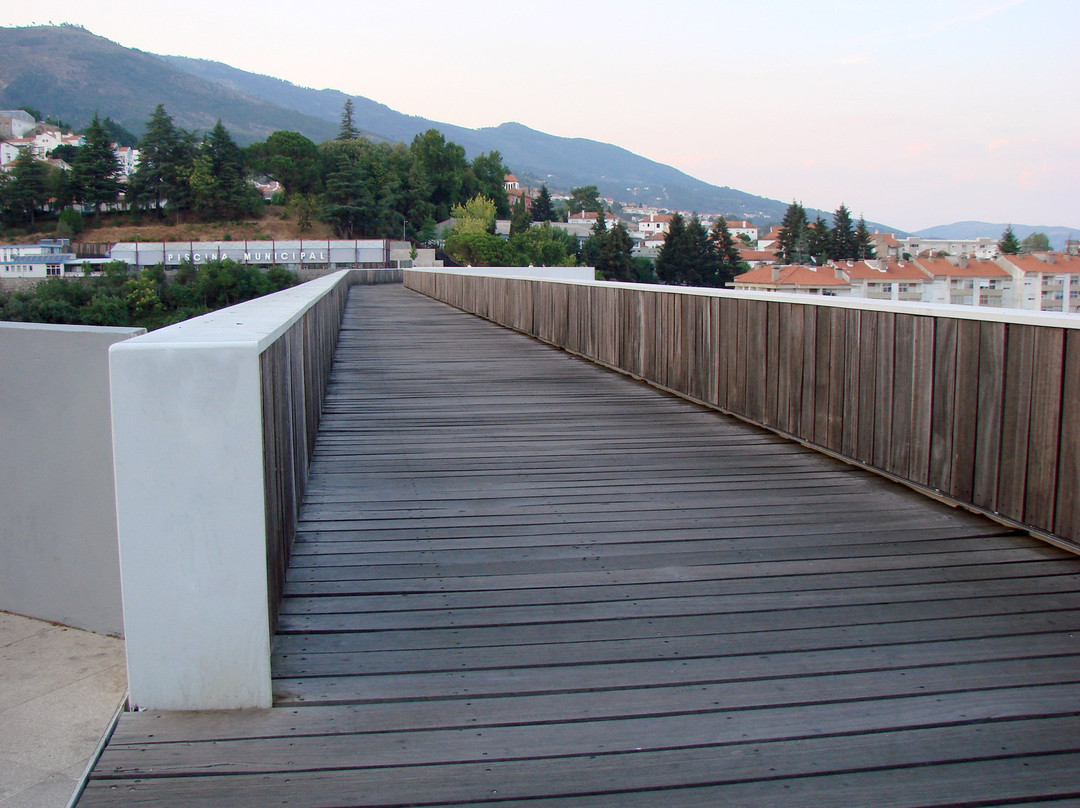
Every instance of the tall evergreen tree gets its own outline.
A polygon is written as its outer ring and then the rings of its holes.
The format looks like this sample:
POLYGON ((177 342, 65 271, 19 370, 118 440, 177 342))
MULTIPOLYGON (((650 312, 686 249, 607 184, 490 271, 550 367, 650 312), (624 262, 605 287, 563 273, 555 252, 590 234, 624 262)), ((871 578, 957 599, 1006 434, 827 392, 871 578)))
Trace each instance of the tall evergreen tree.
POLYGON ((1003 232, 998 244, 999 251, 1003 254, 1008 255, 1014 255, 1020 253, 1021 249, 1021 244, 1014 232, 1011 223, 1010 223, 1003 232))
POLYGON ((604 232, 601 237, 602 241, 600 250, 594 265, 598 273, 606 280, 629 282, 635 279, 637 269, 632 256, 633 241, 623 223, 618 221, 614 226, 604 232))
POLYGON ((10 180, 5 187, 5 205, 11 217, 17 220, 28 222, 33 228, 38 213, 48 202, 47 173, 47 164, 37 159, 29 147, 20 149, 10 173, 10 180))
POLYGON ((215 218, 229 218, 240 215, 251 215, 261 203, 258 193, 248 181, 241 151, 219 119, 204 139, 189 183, 196 197, 197 205, 205 215, 215 218))
POLYGON ((726 279, 721 275, 721 262, 714 242, 698 216, 694 213, 686 226, 686 253, 688 262, 683 274, 688 285, 710 287, 718 287, 723 285, 726 279))
POLYGON ((720 216, 714 224, 710 232, 710 238, 714 246, 719 264, 720 285, 730 283, 742 268, 742 260, 735 240, 728 228, 725 217, 720 216))
POLYGON ((855 229, 855 241, 858 259, 863 260, 876 259, 876 254, 873 238, 868 229, 867 225, 863 216, 860 217, 855 229))
POLYGON ((359 137, 359 131, 356 126, 354 120, 354 107, 352 99, 348 98, 345 102, 343 108, 340 127, 338 135, 338 140, 352 140, 359 137))
POLYGON ((832 250, 832 233, 826 221, 822 216, 818 215, 815 220, 807 229, 807 252, 811 260, 820 265, 825 263, 830 257, 832 250))
POLYGON ((672 216, 665 238, 664 243, 660 249, 655 262, 655 270, 659 281, 664 284, 685 284, 684 270, 688 263, 686 255, 686 224, 681 214, 677 213, 672 216))
POLYGON ((602 210, 590 230, 590 235, 581 246, 580 252, 583 265, 597 268, 597 264, 600 262, 607 236, 607 228, 605 215, 602 210))
POLYGON ((511 211, 510 224, 510 237, 526 232, 532 224, 532 217, 522 196, 515 203, 511 211))
POLYGON ((77 151, 72 166, 72 183, 75 199, 97 211, 104 205, 112 204, 117 200, 120 189, 119 172, 120 166, 107 132, 96 113, 84 134, 85 142, 77 151))
POLYGON ((858 248, 856 244, 854 230, 850 213, 843 202, 833 214, 832 241, 831 258, 839 260, 852 260, 858 257, 858 248))
POLYGON ((534 201, 532 209, 533 220, 538 222, 551 221, 555 220, 555 214, 550 194, 546 185, 547 184, 543 184, 538 195, 534 201))
POLYGON ((323 218, 334 227, 341 239, 352 239, 363 233, 366 222, 370 220, 375 203, 362 171, 357 164, 343 155, 337 157, 336 168, 326 177, 323 199, 323 218))
POLYGON ((802 204, 794 201, 789 206, 782 221, 778 243, 779 251, 782 261, 787 264, 805 263, 808 259, 808 228, 806 212, 802 204))
POLYGON ((139 163, 131 179, 129 190, 138 206, 152 209, 159 217, 164 215, 164 205, 168 202, 176 208, 181 187, 184 183, 182 165, 188 155, 181 154, 181 137, 172 120, 162 104, 158 104, 146 124, 144 136, 138 145, 140 153, 139 163))

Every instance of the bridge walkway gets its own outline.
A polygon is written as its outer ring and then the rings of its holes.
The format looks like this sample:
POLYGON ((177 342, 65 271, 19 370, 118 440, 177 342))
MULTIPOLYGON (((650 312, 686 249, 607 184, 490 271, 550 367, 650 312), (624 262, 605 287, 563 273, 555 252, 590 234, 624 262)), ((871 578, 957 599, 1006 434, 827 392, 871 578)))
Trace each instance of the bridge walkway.
POLYGON ((744 423, 676 398, 396 286, 354 287, 340 340, 274 644, 274 708, 250 713, 126 713, 99 763, 79 805, 386 806, 498 805, 594 807, 840 805, 1080 805, 1080 559, 1009 529, 932 500, 744 423))

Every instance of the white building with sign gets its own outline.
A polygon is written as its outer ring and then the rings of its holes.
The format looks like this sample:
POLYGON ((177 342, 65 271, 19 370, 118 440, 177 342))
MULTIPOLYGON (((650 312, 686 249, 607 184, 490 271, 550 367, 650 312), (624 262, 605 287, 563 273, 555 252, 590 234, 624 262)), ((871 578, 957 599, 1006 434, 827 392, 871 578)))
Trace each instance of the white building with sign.
POLYGON ((390 253, 391 241, 379 239, 364 240, 219 241, 211 242, 124 242, 115 244, 110 252, 111 260, 122 261, 134 269, 162 265, 167 269, 176 268, 185 263, 200 265, 210 261, 229 259, 239 264, 267 267, 277 265, 290 270, 315 269, 330 271, 347 268, 367 268, 392 266, 390 253))

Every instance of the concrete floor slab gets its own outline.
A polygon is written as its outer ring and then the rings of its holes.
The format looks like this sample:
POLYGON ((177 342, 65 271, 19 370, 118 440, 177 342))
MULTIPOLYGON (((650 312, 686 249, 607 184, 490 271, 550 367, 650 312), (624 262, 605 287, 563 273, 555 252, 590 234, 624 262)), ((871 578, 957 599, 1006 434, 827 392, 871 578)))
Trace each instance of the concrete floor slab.
POLYGON ((109 723, 126 696, 126 672, 123 640, 0 612, 0 737, 0 808, 65 808, 109 723))

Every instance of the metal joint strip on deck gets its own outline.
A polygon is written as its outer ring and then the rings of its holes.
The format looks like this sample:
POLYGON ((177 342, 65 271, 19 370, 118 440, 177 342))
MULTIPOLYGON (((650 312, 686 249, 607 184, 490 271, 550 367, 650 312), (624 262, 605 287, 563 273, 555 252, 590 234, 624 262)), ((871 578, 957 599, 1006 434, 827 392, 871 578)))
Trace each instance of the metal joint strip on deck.
POLYGON ((79 805, 379 806, 506 805, 549 806, 1080 805, 1080 559, 717 413, 672 397, 398 287, 354 287, 340 339, 282 604, 273 657, 275 709, 255 712, 124 715, 79 805))

